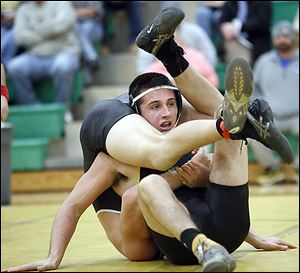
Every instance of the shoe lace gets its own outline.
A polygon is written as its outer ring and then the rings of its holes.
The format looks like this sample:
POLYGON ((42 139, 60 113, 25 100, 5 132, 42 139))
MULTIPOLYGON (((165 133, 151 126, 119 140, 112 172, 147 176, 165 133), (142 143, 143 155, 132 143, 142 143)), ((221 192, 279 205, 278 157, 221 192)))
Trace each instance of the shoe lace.
POLYGON ((155 54, 165 41, 170 39, 174 37, 174 35, 172 34, 159 34, 158 37, 153 39, 152 41, 154 44, 154 46, 152 50, 152 53, 155 54))
POLYGON ((204 259, 204 245, 203 247, 204 242, 200 243, 199 244, 197 247, 196 252, 197 250, 199 264, 203 264, 202 263, 204 259))

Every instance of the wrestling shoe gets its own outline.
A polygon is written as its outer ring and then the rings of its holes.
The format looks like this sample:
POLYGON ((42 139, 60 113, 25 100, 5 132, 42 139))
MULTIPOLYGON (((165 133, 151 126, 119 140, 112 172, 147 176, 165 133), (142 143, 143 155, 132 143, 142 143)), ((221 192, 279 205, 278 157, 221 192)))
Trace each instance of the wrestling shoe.
POLYGON ((136 39, 136 45, 140 48, 154 55, 155 55, 159 49, 165 42, 174 37, 174 33, 177 27, 181 22, 184 19, 185 15, 183 11, 175 7, 169 7, 171 8, 166 8, 161 11, 150 24, 145 27, 139 34, 136 39))
POLYGON ((200 244, 200 240, 198 244, 194 241, 193 246, 193 251, 197 258, 198 256, 199 263, 203 265, 202 272, 231 272, 235 269, 236 265, 234 261, 228 252, 224 247, 209 239, 207 239, 201 242, 200 244))
POLYGON ((285 162, 289 164, 293 162, 293 156, 291 147, 287 139, 282 132, 278 130, 275 125, 273 119, 273 114, 271 109, 269 105, 265 100, 261 98, 256 98, 250 105, 248 109, 247 115, 247 119, 241 132, 230 134, 230 138, 235 140, 240 139, 244 139, 247 143, 247 138, 254 139, 269 148, 275 151, 283 160, 285 162))
POLYGON ((235 133, 240 132, 243 128, 247 118, 248 107, 252 93, 253 87, 253 76, 252 71, 249 64, 245 59, 241 57, 237 57, 232 60, 228 65, 226 70, 225 83, 225 90, 224 99, 222 107, 222 114, 224 121, 224 125, 227 131, 231 133, 235 133))

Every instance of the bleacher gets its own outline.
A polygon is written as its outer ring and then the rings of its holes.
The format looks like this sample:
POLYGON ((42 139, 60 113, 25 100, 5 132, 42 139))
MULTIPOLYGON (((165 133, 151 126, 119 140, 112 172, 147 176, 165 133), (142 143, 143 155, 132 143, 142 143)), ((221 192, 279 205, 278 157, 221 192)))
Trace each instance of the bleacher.
MULTIPOLYGON (((72 188, 82 173, 82 160, 81 147, 79 141, 79 132, 82 120, 88 110, 100 100, 114 97, 127 91, 128 85, 137 74, 136 65, 136 54, 132 52, 124 52, 116 50, 109 55, 101 57, 100 69, 94 75, 94 86, 83 88, 83 71, 78 71, 75 78, 72 95, 73 109, 75 120, 72 124, 64 124, 65 106, 53 103, 54 88, 51 80, 46 80, 40 83, 36 87, 41 100, 44 104, 37 106, 10 106, 10 112, 8 120, 13 126, 13 134, 11 160, 12 172, 12 190, 16 192, 58 190, 68 190, 72 188)), ((273 1, 273 24, 281 19, 293 20, 298 5, 298 1, 273 1)), ((225 64, 220 62, 216 68, 220 83, 220 89, 224 91, 225 64)), ((159 4, 155 5, 151 3, 151 12, 145 12, 145 16, 151 18, 158 10, 159 4)), ((250 149, 249 163, 255 164, 255 159, 250 149)), ((298 148, 298 140, 289 137, 293 146, 298 148)), ((192 17, 190 13, 195 11, 194 9, 186 10, 188 19, 192 17)), ((13 99, 14 87, 10 83, 9 89, 13 99)), ((146 11, 148 1, 143 1, 146 11)), ((117 30, 122 33, 122 28, 117 30)), ((120 42, 116 41, 116 45, 120 42)))

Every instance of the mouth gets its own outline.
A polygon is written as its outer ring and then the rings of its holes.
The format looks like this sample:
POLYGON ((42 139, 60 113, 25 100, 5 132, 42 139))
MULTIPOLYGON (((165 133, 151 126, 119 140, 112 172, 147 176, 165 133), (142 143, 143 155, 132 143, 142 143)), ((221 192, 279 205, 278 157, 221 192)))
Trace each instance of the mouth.
POLYGON ((163 132, 165 132, 171 130, 173 127, 172 122, 164 122, 162 123, 161 123, 160 127, 160 131, 163 132))

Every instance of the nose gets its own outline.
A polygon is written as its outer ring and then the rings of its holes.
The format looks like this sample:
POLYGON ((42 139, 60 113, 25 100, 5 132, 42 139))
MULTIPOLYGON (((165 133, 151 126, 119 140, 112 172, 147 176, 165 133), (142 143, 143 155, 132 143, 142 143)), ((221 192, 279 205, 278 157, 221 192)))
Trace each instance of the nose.
POLYGON ((168 106, 166 105, 164 105, 163 108, 163 116, 169 116, 170 115, 170 111, 168 106))

